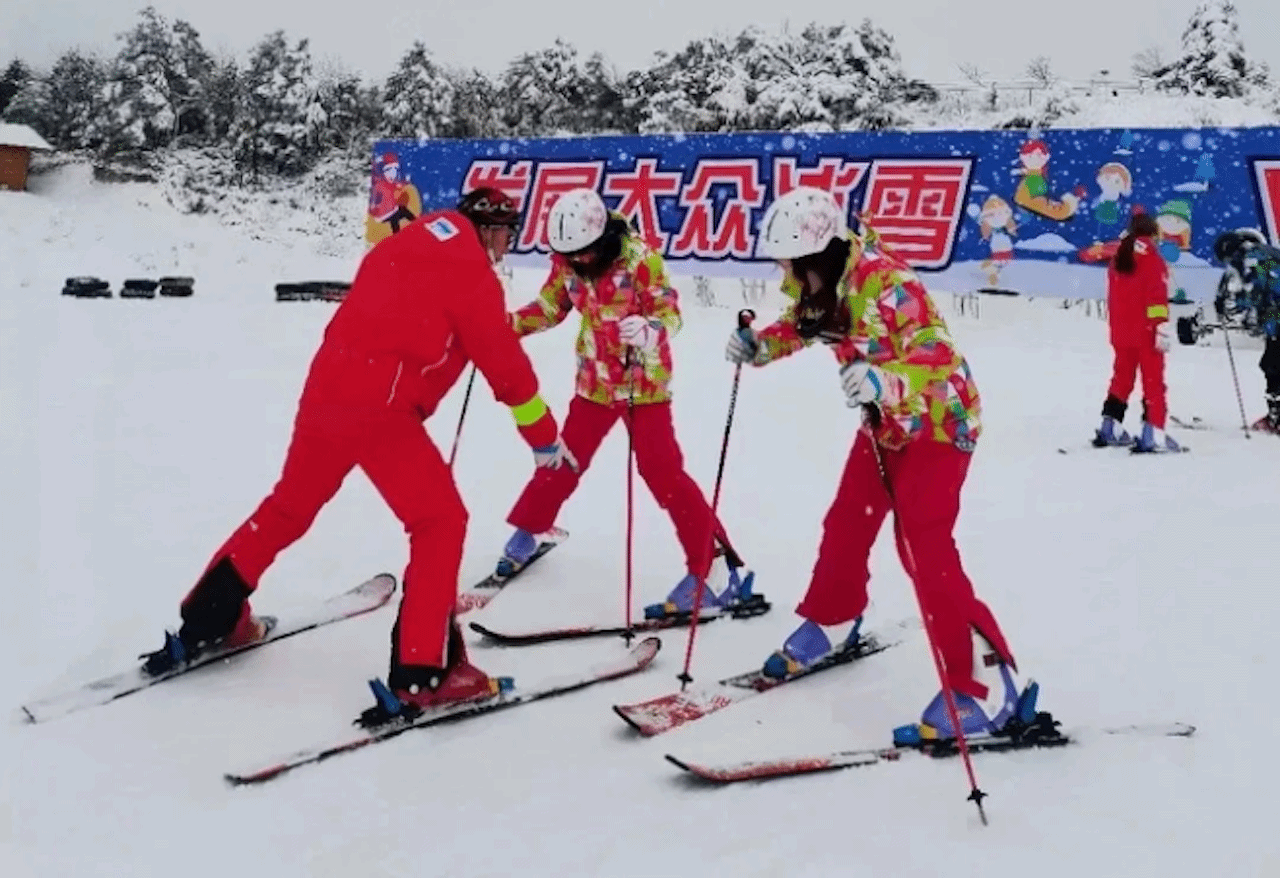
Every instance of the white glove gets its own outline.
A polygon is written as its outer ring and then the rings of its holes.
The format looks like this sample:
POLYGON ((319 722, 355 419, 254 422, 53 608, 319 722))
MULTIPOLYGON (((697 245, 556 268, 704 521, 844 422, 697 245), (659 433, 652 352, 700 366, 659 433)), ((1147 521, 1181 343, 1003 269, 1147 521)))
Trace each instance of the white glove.
POLYGON ((579 465, 575 457, 558 435, 556 440, 552 445, 533 449, 535 464, 538 468, 557 469, 566 463, 575 473, 579 471, 579 465))
POLYGON ((841 384, 847 399, 847 406, 854 407, 877 402, 883 394, 883 381, 878 369, 872 366, 866 360, 858 360, 842 367, 840 371, 841 384))
POLYGON ((627 345, 648 351, 657 347, 660 339, 660 325, 656 326, 645 318, 638 315, 630 315, 621 319, 618 324, 621 340, 627 345))
POLYGON ((1155 344, 1158 350, 1166 354, 1171 348, 1171 339, 1168 320, 1156 325, 1155 336, 1155 344))
POLYGON ((759 349, 759 343, 755 332, 748 327, 733 330, 726 345, 725 356, 729 362, 740 364, 753 361, 759 349))

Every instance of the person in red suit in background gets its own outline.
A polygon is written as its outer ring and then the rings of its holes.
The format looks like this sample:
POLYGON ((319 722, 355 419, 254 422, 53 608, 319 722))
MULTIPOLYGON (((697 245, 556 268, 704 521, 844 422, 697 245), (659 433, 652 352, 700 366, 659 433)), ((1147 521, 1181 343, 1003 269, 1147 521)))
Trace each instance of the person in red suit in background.
POLYGON ((392 233, 398 232, 402 226, 414 220, 414 215, 409 208, 410 200, 409 187, 400 174, 400 164, 397 156, 393 153, 385 153, 378 162, 380 173, 375 173, 373 178, 368 213, 374 220, 389 224, 392 233))
POLYGON ((1154 218, 1145 213, 1134 213, 1107 270, 1107 299, 1110 341, 1114 354, 1113 373, 1101 413, 1102 421, 1093 441, 1094 446, 1131 445, 1131 450, 1141 452, 1181 451, 1179 444, 1165 433, 1167 411, 1164 358, 1171 345, 1168 320, 1168 303, 1172 281, 1169 267, 1155 245, 1159 230, 1154 218), (1144 411, 1141 431, 1136 439, 1132 439, 1122 425, 1139 369, 1142 377, 1144 411))
POLYGON ((280 552, 303 536, 353 468, 360 467, 403 525, 409 539, 409 560, 404 574, 403 595, 392 631, 388 688, 403 702, 422 708, 497 694, 498 682, 470 664, 453 612, 468 515, 449 468, 423 425, 471 360, 490 385, 497 400, 511 407, 518 431, 534 451, 536 465, 550 469, 577 464, 560 439, 557 423, 540 396, 537 377, 508 319, 502 286, 493 268, 517 233, 520 212, 503 192, 485 188, 467 194, 455 209, 430 211, 372 248, 362 262, 347 296, 331 318, 304 384, 281 476, 269 495, 218 551, 179 607, 183 624, 176 635, 167 632, 165 647, 145 658, 148 672, 163 672, 214 644, 234 645, 262 635, 249 603, 262 576, 280 552))

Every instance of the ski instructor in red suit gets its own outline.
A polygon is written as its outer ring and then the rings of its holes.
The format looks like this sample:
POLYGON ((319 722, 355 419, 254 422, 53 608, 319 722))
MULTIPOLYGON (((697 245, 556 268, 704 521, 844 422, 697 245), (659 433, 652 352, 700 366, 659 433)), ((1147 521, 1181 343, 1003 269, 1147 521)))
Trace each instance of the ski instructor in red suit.
POLYGON ((165 648, 147 656, 147 670, 157 674, 212 645, 243 642, 262 635, 248 602, 263 575, 281 551, 302 537, 354 467, 360 467, 403 525, 410 541, 402 598, 392 635, 388 688, 404 701, 423 707, 496 695, 497 682, 469 663, 454 611, 468 515, 449 468, 424 426, 469 362, 474 362, 498 400, 511 408, 518 431, 533 449, 537 467, 577 466, 560 439, 556 421, 541 398, 537 378, 509 322, 502 288, 494 268, 518 232, 519 214, 512 200, 496 189, 469 192, 456 208, 426 213, 376 245, 365 255, 347 296, 329 322, 303 388, 282 473, 271 493, 215 554, 200 579, 181 602, 182 625, 177 635, 167 634, 165 648))

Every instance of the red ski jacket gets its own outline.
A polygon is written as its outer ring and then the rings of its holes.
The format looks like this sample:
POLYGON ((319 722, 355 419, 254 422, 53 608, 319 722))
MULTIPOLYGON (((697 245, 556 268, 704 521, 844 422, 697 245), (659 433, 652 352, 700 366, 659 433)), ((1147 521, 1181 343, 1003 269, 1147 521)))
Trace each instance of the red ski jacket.
POLYGON ((1171 288, 1171 275, 1169 267, 1150 238, 1141 237, 1134 244, 1135 267, 1132 274, 1122 274, 1110 263, 1107 272, 1107 302, 1111 344, 1115 347, 1155 347, 1155 326, 1169 319, 1168 304, 1171 288))
POLYGON ((367 418, 381 411, 408 412, 423 420, 431 415, 469 362, 474 361, 498 400, 511 408, 522 437, 534 448, 552 445, 558 433, 556 422, 540 396, 536 374, 508 320, 504 291, 471 222, 453 209, 428 212, 377 244, 365 255, 347 295, 327 326, 322 343, 313 360, 300 402, 304 408, 322 407, 328 416, 367 418))

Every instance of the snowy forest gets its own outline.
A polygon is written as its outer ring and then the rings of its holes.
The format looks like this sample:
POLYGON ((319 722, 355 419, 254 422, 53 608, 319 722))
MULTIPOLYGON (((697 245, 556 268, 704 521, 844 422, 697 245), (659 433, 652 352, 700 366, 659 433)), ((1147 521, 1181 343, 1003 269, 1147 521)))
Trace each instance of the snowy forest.
MULTIPOLYGON (((894 37, 867 19, 858 24, 812 22, 798 32, 745 28, 735 37, 709 36, 693 41, 675 54, 657 52, 649 68, 621 73, 598 53, 585 58, 567 41, 516 57, 497 76, 440 64, 421 40, 410 45, 385 81, 368 82, 356 73, 314 60, 307 40, 278 31, 265 35, 243 61, 210 53, 191 23, 167 19, 147 6, 129 31, 119 34, 114 55, 69 49, 47 70, 34 70, 20 58, 9 61, 0 80, 0 120, 29 124, 57 148, 142 167, 170 149, 208 151, 239 183, 304 173, 337 154, 362 163, 373 139, 558 136, 602 133, 717 132, 752 130, 912 130, 931 127, 1034 129, 1069 126, 1090 94, 1058 78, 1046 57, 1028 58, 1026 99, 1010 102, 976 65, 961 70, 971 88, 945 91, 906 76, 894 37)), ((1228 0, 1207 0, 1190 16, 1176 58, 1149 47, 1133 56, 1131 75, 1150 94, 1236 99, 1255 108, 1262 123, 1280 122, 1280 91, 1266 66, 1248 59, 1234 8, 1228 0)))

